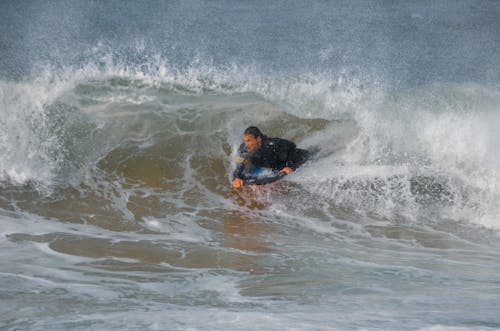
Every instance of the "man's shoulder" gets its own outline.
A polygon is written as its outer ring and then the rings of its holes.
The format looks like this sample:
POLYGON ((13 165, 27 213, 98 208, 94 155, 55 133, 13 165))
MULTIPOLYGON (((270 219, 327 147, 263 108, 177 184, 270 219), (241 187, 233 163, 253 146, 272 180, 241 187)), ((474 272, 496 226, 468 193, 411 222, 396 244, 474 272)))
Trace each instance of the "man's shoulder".
POLYGON ((266 145, 270 146, 271 147, 277 146, 278 147, 295 147, 295 143, 289 140, 281 138, 273 137, 269 137, 271 138, 266 138, 265 141, 266 145))
POLYGON ((263 141, 264 144, 269 145, 271 146, 281 144, 279 143, 283 140, 282 138, 272 137, 266 137, 263 141))

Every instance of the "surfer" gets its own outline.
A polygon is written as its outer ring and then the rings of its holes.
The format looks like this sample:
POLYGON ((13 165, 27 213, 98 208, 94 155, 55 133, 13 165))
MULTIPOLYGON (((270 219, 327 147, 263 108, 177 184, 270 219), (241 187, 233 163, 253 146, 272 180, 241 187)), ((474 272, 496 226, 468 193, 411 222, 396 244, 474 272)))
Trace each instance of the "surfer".
POLYGON ((234 188, 239 188, 243 186, 246 180, 252 177, 255 172, 262 168, 268 168, 279 172, 279 178, 285 175, 289 175, 308 159, 309 151, 297 148, 295 143, 291 141, 279 138, 271 138, 264 135, 257 127, 251 126, 244 131, 243 138, 243 142, 239 148, 239 155, 236 162, 237 166, 233 174, 233 179, 232 184, 234 188))

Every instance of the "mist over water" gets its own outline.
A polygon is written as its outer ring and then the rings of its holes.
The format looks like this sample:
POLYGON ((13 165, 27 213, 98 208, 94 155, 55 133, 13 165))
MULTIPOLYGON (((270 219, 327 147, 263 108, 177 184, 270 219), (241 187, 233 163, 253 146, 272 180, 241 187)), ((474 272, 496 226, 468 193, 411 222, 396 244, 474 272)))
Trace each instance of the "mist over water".
POLYGON ((7 2, 0 4, 0 278, 0 329, 169 329, 266 330, 409 329, 440 330, 500 328, 499 275, 500 121, 499 5, 496 1, 423 3, 333 2, 173 2, 7 2), (267 134, 294 140, 299 147, 319 149, 317 156, 293 174, 273 185, 232 190, 231 173, 243 129, 255 124, 267 134))

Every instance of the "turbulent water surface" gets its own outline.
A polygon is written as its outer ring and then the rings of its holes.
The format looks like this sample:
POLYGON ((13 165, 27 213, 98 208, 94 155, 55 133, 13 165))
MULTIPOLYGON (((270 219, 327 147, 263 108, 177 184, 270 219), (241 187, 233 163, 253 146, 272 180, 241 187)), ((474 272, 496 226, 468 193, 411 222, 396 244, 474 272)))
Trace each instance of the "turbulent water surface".
POLYGON ((477 330, 500 329, 500 38, 499 1, 388 2, 384 1, 245 1, 181 1, 154 2, 91 1, 2 1, 0 11, 0 330, 333 330, 372 329, 395 330, 477 330), (294 140, 300 148, 320 149, 315 158, 276 184, 232 190, 231 175, 242 131, 252 124, 267 134, 294 140))

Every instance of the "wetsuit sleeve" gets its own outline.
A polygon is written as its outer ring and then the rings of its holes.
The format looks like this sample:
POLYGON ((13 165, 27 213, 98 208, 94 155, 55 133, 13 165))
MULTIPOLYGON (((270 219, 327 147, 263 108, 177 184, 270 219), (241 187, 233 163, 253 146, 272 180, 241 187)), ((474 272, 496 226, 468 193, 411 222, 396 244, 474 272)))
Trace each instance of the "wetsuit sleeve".
POLYGON ((299 166, 296 161, 295 154, 296 149, 296 144, 291 141, 290 141, 283 139, 281 141, 281 152, 286 161, 285 163, 286 167, 289 167, 295 171, 298 166, 299 166))
POLYGON ((243 155, 243 146, 240 146, 238 156, 236 160, 236 169, 234 170, 232 178, 233 180, 237 178, 243 179, 243 174, 245 167, 245 165, 247 161, 243 155))
POLYGON ((240 163, 237 159, 237 164, 236 168, 233 173, 232 178, 233 180, 237 178, 243 179, 242 176, 244 168, 244 163, 240 163))

